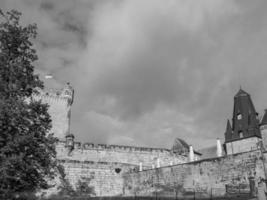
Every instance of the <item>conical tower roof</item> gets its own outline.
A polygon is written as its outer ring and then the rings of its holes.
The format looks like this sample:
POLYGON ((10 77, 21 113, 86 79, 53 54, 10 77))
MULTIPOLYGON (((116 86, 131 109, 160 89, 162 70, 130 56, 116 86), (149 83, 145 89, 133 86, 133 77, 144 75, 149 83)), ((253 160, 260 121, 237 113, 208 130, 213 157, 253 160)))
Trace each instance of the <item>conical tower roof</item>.
POLYGON ((225 139, 226 141, 231 140, 232 130, 232 128, 229 120, 228 118, 225 132, 225 139))
POLYGON ((267 125, 267 109, 265 109, 265 112, 262 119, 260 124, 263 125, 267 125))
POLYGON ((240 87, 239 91, 236 93, 235 98, 243 96, 251 96, 240 87))

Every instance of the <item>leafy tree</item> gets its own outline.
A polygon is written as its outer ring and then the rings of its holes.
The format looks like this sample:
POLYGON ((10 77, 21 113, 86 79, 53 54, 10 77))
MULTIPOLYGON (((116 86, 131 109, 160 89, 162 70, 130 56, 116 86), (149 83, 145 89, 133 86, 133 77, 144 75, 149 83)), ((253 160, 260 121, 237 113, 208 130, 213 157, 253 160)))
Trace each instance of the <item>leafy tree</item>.
POLYGON ((35 38, 37 33, 35 24, 24 26, 20 26, 20 12, 13 10, 5 13, 0 10, 0 199, 8 199, 10 195, 22 192, 34 192, 38 189, 48 188, 47 180, 54 176, 56 161, 55 143, 56 139, 48 132, 51 128, 51 119, 48 113, 48 105, 35 100, 32 95, 38 93, 38 89, 43 88, 43 84, 34 73, 34 69, 33 62, 37 60, 37 56, 31 40, 35 38))

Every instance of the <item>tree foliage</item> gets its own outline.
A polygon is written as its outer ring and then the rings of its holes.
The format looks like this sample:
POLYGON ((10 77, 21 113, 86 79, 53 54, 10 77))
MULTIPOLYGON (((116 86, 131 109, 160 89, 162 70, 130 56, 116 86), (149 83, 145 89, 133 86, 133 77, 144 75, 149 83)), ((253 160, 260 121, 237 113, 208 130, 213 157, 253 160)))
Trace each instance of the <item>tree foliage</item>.
POLYGON ((31 40, 35 38, 37 33, 37 28, 35 24, 24 26, 20 25, 20 12, 13 10, 6 13, 0 10, 0 197, 7 196, 10 194, 28 191, 33 192, 40 188, 48 188, 47 180, 53 177, 56 164, 55 154, 56 155, 54 144, 56 140, 49 132, 51 128, 51 119, 48 113, 48 105, 35 100, 34 101, 33 94, 38 93, 38 89, 43 88, 43 84, 35 73, 33 63, 37 60, 37 56, 31 40))

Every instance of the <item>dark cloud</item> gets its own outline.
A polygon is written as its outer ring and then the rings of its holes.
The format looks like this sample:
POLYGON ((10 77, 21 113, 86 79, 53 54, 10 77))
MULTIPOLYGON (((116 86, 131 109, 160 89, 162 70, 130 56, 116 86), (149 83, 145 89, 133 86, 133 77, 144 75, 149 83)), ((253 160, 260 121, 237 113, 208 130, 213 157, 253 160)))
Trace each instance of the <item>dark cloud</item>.
POLYGON ((40 5, 40 8, 46 10, 52 10, 54 8, 54 4, 52 2, 42 1, 40 5))
POLYGON ((72 129, 78 140, 89 141, 100 143, 111 143, 165 147, 170 147, 176 137, 181 137, 198 148, 215 144, 217 137, 223 138, 227 118, 232 118, 233 97, 240 85, 250 93, 259 112, 266 106, 267 95, 263 92, 267 90, 266 71, 266 37, 267 29, 265 8, 267 3, 260 1, 239 1, 210 0, 196 1, 192 0, 182 1, 177 0, 117 1, 52 0, 42 1, 25 0, 21 1, 8 0, 0 2, 0 7, 4 9, 16 8, 23 13, 23 23, 30 23, 37 22, 39 29, 39 36, 36 42, 39 58, 36 69, 39 74, 53 73, 55 80, 46 81, 47 87, 60 87, 65 82, 70 81, 75 89, 75 99, 73 107, 72 129))

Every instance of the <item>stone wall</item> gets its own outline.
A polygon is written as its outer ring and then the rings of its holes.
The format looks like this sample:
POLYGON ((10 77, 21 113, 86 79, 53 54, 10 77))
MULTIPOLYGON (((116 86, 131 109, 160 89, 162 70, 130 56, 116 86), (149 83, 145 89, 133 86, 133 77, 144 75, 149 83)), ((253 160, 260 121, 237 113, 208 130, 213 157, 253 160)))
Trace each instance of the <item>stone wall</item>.
POLYGON ((85 143, 87 144, 82 145, 76 141, 74 148, 71 152, 65 147, 65 141, 61 141, 56 145, 57 157, 58 161, 63 165, 65 171, 66 177, 69 181, 71 185, 75 188, 79 180, 87 182, 91 188, 93 187, 96 196, 115 196, 124 194, 124 183, 123 174, 139 170, 139 163, 142 163, 143 169, 151 169, 153 164, 156 168, 158 158, 161 166, 168 166, 172 163, 185 163, 188 159, 186 156, 178 155, 167 149, 148 148, 111 145, 96 145, 85 143))
POLYGON ((73 151, 69 154, 64 142, 59 142, 56 149, 57 153, 57 158, 60 160, 74 160, 85 161, 102 162, 106 162, 123 163, 133 165, 139 165, 139 163, 142 163, 144 169, 152 168, 152 165, 157 166, 157 159, 159 159, 160 166, 168 166, 172 164, 176 164, 183 163, 187 162, 188 160, 187 156, 177 155, 179 154, 174 154, 171 150, 165 149, 134 147, 114 145, 98 145, 96 146, 92 144, 87 144, 81 145, 80 143, 76 143, 73 151))
POLYGON ((258 148, 258 144, 261 140, 260 138, 256 137, 249 137, 251 138, 246 138, 239 140, 231 142, 226 143, 226 150, 228 155, 234 154, 242 152, 245 152, 257 149, 258 148))
POLYGON ((216 158, 210 159, 172 166, 164 167, 152 170, 145 170, 141 172, 127 173, 124 176, 124 185, 125 195, 131 196, 136 195, 149 196, 153 196, 156 192, 163 195, 177 192, 178 193, 185 193, 189 190, 200 191, 205 197, 205 195, 209 196, 212 190, 214 195, 224 195, 226 191, 226 185, 231 186, 245 185, 247 190, 249 190, 249 178, 254 177, 256 181, 260 177, 264 177, 264 173, 263 160, 260 151, 252 151, 244 153, 232 155, 225 157, 216 158))
POLYGON ((103 162, 92 162, 86 161, 82 162, 77 160, 59 160, 59 163, 63 166, 65 170, 66 178, 70 183, 73 187, 75 189, 79 180, 88 184, 93 190, 94 195, 99 196, 114 196, 123 195, 124 191, 123 190, 123 181, 122 174, 131 170, 135 166, 124 164, 119 163, 103 162))

